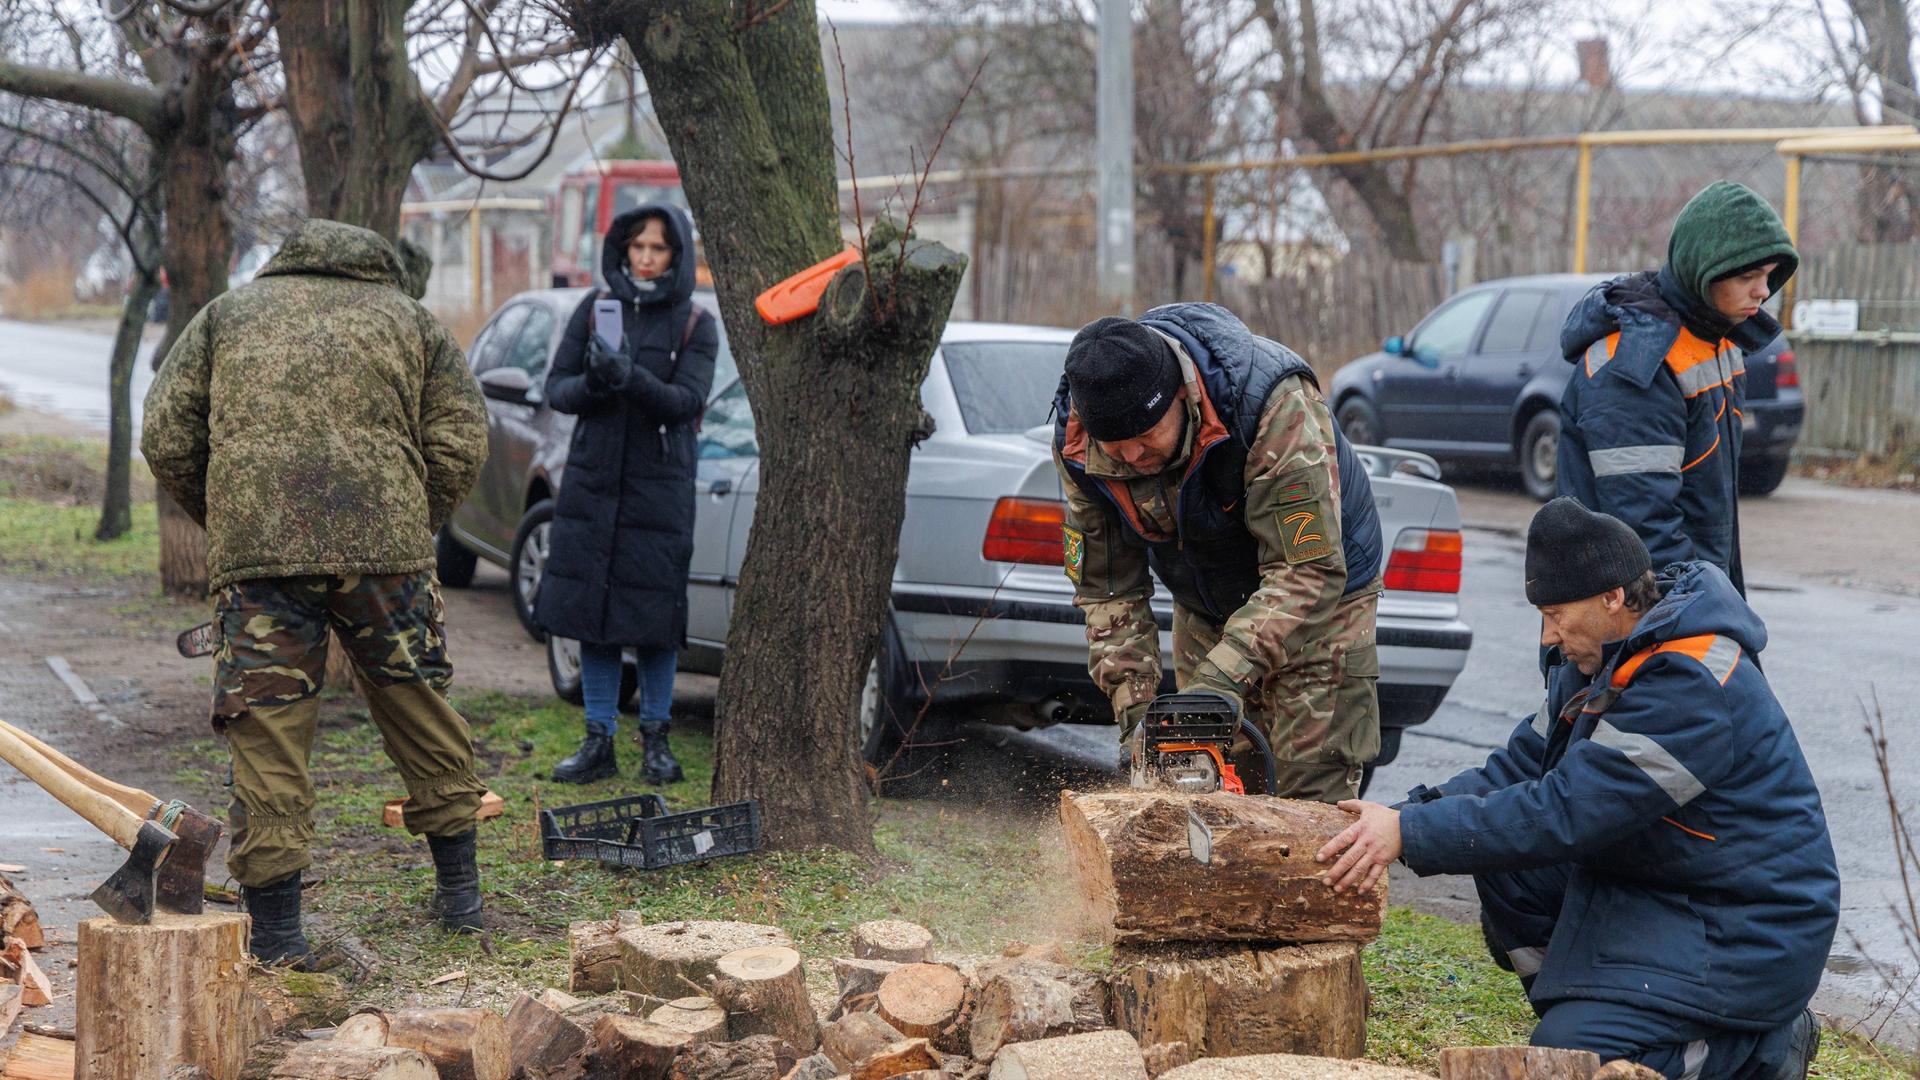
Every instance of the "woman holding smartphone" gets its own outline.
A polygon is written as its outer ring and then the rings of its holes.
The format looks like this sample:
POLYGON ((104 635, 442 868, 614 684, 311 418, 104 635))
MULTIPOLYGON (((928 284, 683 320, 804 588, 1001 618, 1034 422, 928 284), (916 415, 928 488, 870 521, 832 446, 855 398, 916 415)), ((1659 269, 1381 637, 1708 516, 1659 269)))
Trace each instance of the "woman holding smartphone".
POLYGON ((684 640, 694 511, 695 431, 713 376, 718 340, 715 318, 690 300, 695 280, 692 227, 684 210, 652 203, 616 217, 601 245, 603 286, 584 299, 571 318, 545 385, 553 409, 578 415, 555 507, 548 555, 534 608, 535 621, 549 633, 580 641, 586 735, 576 752, 554 767, 554 781, 582 784, 619 773, 614 748, 624 649, 633 648, 638 665, 644 778, 655 785, 681 780, 683 771, 668 746, 669 718, 678 649, 684 640))

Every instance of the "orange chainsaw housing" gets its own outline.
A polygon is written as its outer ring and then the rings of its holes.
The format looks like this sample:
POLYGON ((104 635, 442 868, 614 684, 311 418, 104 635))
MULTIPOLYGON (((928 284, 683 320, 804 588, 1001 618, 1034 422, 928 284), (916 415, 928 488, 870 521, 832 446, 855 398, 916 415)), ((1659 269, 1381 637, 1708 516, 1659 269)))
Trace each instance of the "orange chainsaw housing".
POLYGON ((838 254, 814 265, 776 284, 757 296, 755 302, 756 311, 768 325, 779 325, 793 321, 815 312, 832 277, 842 268, 860 260, 860 250, 850 247, 838 254))
POLYGON ((1197 751, 1205 752, 1214 760, 1221 779, 1221 790, 1234 794, 1244 794, 1244 787, 1237 774, 1236 767, 1226 761, 1217 744, 1210 743, 1192 742, 1193 743, 1170 743, 1157 745, 1154 750, 1159 753, 1173 753, 1197 751))

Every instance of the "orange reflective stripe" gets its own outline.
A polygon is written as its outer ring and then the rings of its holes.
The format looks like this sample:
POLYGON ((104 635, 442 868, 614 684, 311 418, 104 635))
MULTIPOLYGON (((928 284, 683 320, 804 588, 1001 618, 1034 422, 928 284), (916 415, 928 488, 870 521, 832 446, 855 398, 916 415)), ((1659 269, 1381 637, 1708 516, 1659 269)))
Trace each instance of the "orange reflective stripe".
POLYGON ((1663 816, 1661 820, 1693 836, 1710 841, 1717 841, 1717 837, 1688 827, 1669 817, 1663 816))
POLYGON ((1616 687, 1624 687, 1628 685, 1640 666, 1654 655, 1654 650, 1650 649, 1635 655, 1617 666, 1611 680, 1612 685, 1616 687))
MULTIPOLYGON (((1716 422, 1723 418, 1728 406, 1727 398, 1723 396, 1720 403, 1720 407, 1715 418, 1716 422)), ((1738 414, 1738 409, 1735 413, 1738 414)))
POLYGON ((1637 654, 1617 666, 1611 681, 1615 687, 1625 687, 1632 679, 1642 664, 1658 653, 1678 652, 1706 665, 1708 655, 1718 639, 1718 635, 1706 634, 1666 642, 1637 654))
POLYGON ((1682 467, 1681 472, 1683 473, 1690 470, 1712 456, 1717 449, 1720 443, 1720 436, 1716 432, 1716 437, 1713 444, 1699 457, 1682 467))

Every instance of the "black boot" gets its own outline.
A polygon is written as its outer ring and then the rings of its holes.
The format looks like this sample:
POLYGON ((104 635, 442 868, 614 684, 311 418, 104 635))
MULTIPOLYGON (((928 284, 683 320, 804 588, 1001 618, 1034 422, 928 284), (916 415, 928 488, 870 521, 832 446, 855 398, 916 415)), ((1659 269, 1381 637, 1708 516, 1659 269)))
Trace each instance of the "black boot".
POLYGON ((1807 1077, 1810 1065, 1817 1055, 1821 1041, 1821 1024, 1811 1010, 1807 1009, 1791 1023, 1787 1052, 1779 1067, 1772 1075, 1771 1080, 1803 1080, 1807 1077))
POLYGON ((640 724, 643 747, 643 775, 647 782, 656 785, 662 785, 683 780, 683 770, 670 749, 668 739, 669 723, 664 721, 644 722, 640 724))
POLYGON ((613 738, 608 735, 590 732, 572 755, 558 763, 553 770, 552 778, 555 782, 581 784, 617 775, 618 771, 613 738))
POLYGON ((314 957, 309 944, 302 931, 301 904, 302 874, 298 871, 269 885, 257 887, 242 886, 243 901, 251 919, 249 950, 264 965, 286 967, 304 971, 314 970, 314 957))
POLYGON ((433 908, 445 928, 451 931, 480 931, 482 903, 476 857, 476 830, 470 829, 464 833, 450 837, 427 837, 435 866, 436 886, 433 908))

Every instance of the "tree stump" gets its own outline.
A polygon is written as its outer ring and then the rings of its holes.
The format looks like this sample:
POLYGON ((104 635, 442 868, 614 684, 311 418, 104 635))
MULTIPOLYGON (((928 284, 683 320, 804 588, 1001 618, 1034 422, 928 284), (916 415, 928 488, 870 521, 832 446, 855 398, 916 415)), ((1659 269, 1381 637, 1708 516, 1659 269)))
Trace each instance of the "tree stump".
POLYGON ((333 1041, 351 1045, 399 1047, 421 1051, 433 1063, 441 1080, 507 1080, 512 1070, 512 1049, 505 1020, 491 1010, 476 1008, 426 1008, 384 1012, 372 1010, 352 1015, 336 1029, 333 1041))
POLYGON ((1084 794, 1062 793, 1060 815, 1076 885, 1104 939, 1117 942, 1180 941, 1241 941, 1274 942, 1369 941, 1378 935, 1387 892, 1386 874, 1372 891, 1337 893, 1321 879, 1327 868, 1314 859, 1318 849, 1353 822, 1356 816, 1325 804, 1297 800, 1250 798, 1220 792, 1196 795, 1141 791, 1084 794), (1196 859, 1190 813, 1211 835, 1204 864, 1196 859))
POLYGON ((1331 943, 1263 948, 1182 943, 1159 946, 1116 946, 1108 987, 1115 1022, 1145 1044, 1185 1042, 1196 1059, 1279 1053, 1355 1059, 1365 1052, 1367 998, 1358 943, 1331 943))
POLYGON ((1662 1073, 1643 1065, 1622 1059, 1604 1063, 1593 1075, 1594 1080, 1666 1080, 1662 1073))
POLYGON ((685 1034, 637 1017, 603 1013, 596 1022, 593 1033, 596 1048, 590 1075, 597 1080, 662 1080, 682 1049, 690 1044, 685 1034))
POLYGON ((584 1070, 587 1056, 592 1048, 590 1034, 586 1029, 530 995, 522 994, 515 999, 506 1017, 510 1064, 514 1071, 529 1070, 548 1076, 576 1074, 584 1070))
POLYGON ((714 1001, 726 1011, 729 1036, 735 1041, 761 1034, 774 1034, 802 1052, 810 1052, 819 1044, 818 1021, 808 994, 800 954, 787 946, 761 946, 732 952, 718 959, 712 983, 714 1001))
POLYGON ((891 961, 897 963, 923 963, 931 960, 933 936, 929 931, 915 923, 891 919, 865 922, 856 927, 853 933, 853 951, 856 959, 891 961))
POLYGON ((1527 1046, 1449 1048, 1441 1050, 1438 1061, 1440 1080, 1590 1080, 1601 1067, 1600 1057, 1592 1052, 1527 1046))
POLYGON ((691 1043, 722 1042, 729 1038, 728 1013, 711 998, 699 996, 691 996, 676 999, 660 1005, 649 1012, 646 1017, 652 1022, 687 1035, 691 1043))
POLYGON ((725 921, 679 921, 621 929, 616 935, 620 952, 620 986, 669 1000, 706 991, 722 957, 737 950, 761 946, 792 947, 793 941, 784 931, 771 926, 725 921))
POLYGON ((1008 1045, 1000 1049, 989 1072, 989 1080, 1082 1080, 1089 1077, 1099 1077, 1103 1080, 1147 1080, 1145 1061, 1139 1044, 1124 1031, 1108 1030, 1008 1045))
POLYGON ((800 1053, 776 1036, 763 1034, 732 1042, 697 1044, 686 1047, 674 1060, 668 1073, 669 1080, 780 1080, 798 1064, 800 1053))
MULTIPOLYGON (((620 961, 621 951, 617 936, 619 932, 644 926, 644 921, 639 911, 619 911, 610 919, 577 921, 569 925, 568 933, 570 968, 569 991, 576 993, 605 993, 618 988, 620 983, 620 961)), ((681 996, 677 992, 669 996, 681 996)))
POLYGON ((849 1071, 850 1080, 889 1080, 902 1074, 925 1069, 937 1068, 937 1060, 927 1040, 920 1038, 897 1041, 874 1052, 855 1064, 849 1071))
POLYGON ((965 1019, 968 1002, 968 981, 954 968, 938 964, 908 964, 885 976, 876 994, 877 1013, 906 1037, 936 1038, 951 1035, 965 1019))
POLYGON ((1203 1059, 1175 1068, 1161 1075, 1157 1080, 1431 1080, 1430 1074, 1392 1066, 1363 1061, 1281 1054, 1203 1059))
POLYGON ((852 1066, 879 1051, 904 1039, 903 1034, 874 1012, 854 1012, 826 1025, 821 1032, 822 1049, 841 1071, 848 1071, 852 1066))
POLYGON ((245 1062, 252 1016, 247 984, 249 918, 239 913, 184 915, 156 912, 148 925, 123 924, 103 915, 79 923, 75 1061, 77 1074, 95 1080, 151 1080, 178 1065, 202 1066, 214 1080, 236 1080, 245 1062))
POLYGON ((276 1080, 437 1080, 433 1064, 419 1051, 402 1048, 360 1046, 327 1041, 297 1043, 269 1075, 276 1080))
POLYGON ((3 876, 0 876, 0 937, 17 937, 29 949, 42 948, 45 944, 44 934, 40 926, 36 910, 31 901, 3 876))
POLYGON ((1093 1031, 1106 1028, 1107 998, 1105 985, 1093 974, 1042 961, 1017 961, 986 978, 979 986, 969 1028, 969 1043, 973 1057, 986 1062, 1004 1045, 1093 1031))

